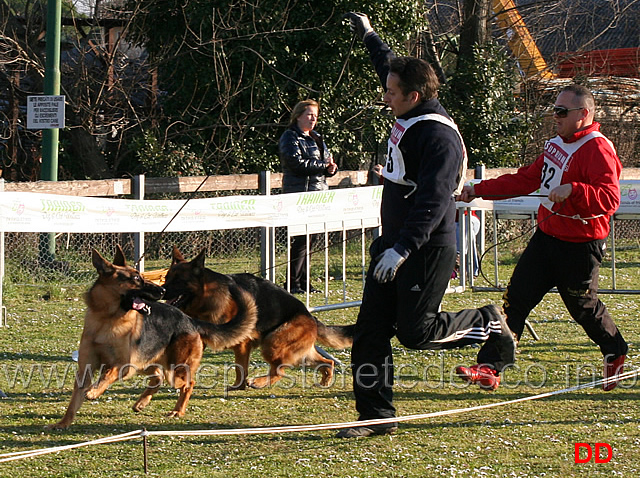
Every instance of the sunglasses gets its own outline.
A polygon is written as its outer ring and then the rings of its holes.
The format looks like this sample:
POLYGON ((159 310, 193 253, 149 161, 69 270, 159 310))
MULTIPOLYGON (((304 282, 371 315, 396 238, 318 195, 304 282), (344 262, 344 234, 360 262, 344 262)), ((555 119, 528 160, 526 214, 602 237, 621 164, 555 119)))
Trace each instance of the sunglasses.
POLYGON ((563 106, 553 106, 553 114, 560 118, 566 118, 569 112, 571 111, 584 109, 584 107, 571 108, 567 108, 563 106))

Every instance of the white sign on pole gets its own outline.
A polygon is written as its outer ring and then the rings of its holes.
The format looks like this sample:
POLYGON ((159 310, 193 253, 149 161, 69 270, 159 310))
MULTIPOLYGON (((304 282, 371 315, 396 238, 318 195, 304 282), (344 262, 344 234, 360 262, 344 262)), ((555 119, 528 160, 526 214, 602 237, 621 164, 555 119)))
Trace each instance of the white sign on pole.
POLYGON ((65 124, 65 117, 64 113, 65 101, 65 95, 48 96, 39 95, 37 96, 27 96, 27 129, 45 129, 64 128, 65 124))

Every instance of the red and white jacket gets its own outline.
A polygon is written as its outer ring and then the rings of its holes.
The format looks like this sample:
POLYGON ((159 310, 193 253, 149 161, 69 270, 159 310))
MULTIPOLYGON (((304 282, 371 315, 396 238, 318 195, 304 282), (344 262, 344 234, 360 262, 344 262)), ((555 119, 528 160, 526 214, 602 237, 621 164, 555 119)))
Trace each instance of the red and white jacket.
POLYGON ((576 133, 570 138, 556 137, 546 143, 544 152, 531 165, 522 167, 515 174, 507 174, 494 179, 484 180, 475 185, 475 195, 488 199, 504 199, 529 194, 538 190, 545 194, 549 192, 544 184, 550 179, 549 166, 559 166, 555 171, 555 183, 560 184, 572 183, 572 193, 564 202, 552 204, 550 210, 541 202, 538 212, 538 225, 543 232, 564 241, 580 243, 608 237, 610 228, 609 221, 612 214, 618 209, 620 202, 620 191, 619 180, 622 166, 612 143, 599 132, 601 124, 594 122, 591 126, 576 133), (576 144, 582 142, 584 137, 585 142, 574 151, 576 144))

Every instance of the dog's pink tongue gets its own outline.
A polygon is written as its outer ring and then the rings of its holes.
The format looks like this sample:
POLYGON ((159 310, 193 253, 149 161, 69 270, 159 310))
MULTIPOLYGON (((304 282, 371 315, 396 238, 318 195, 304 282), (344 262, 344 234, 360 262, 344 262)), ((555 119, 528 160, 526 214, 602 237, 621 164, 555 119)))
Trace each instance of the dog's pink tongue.
POLYGON ((133 301, 133 309, 138 310, 142 310, 145 308, 146 304, 139 298, 134 298, 133 301))

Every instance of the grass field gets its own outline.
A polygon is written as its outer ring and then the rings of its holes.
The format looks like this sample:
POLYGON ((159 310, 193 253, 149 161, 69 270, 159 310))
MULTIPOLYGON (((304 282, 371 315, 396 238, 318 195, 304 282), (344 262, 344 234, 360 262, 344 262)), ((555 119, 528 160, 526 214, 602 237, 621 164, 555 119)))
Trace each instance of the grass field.
MULTIPOLYGON (((151 436, 148 440, 148 476, 192 477, 297 477, 316 476, 339 477, 505 477, 640 476, 640 414, 638 386, 632 378, 610 393, 591 388, 494 408, 403 423, 396 435, 353 440, 334 439, 334 431, 235 436, 151 436), (574 463, 574 443, 608 443, 613 451, 610 463, 574 463)), ((0 388, 7 396, 0 400, 0 454, 78 443, 141 429, 176 431, 315 424, 356 420, 349 370, 349 351, 331 351, 344 363, 331 388, 317 388, 313 371, 292 370, 291 378, 267 390, 251 390, 224 395, 224 371, 233 360, 231 352, 206 353, 198 384, 184 419, 165 418, 177 398, 175 391, 164 388, 141 414, 130 410, 144 383, 142 379, 114 385, 99 400, 84 403, 73 425, 67 431, 51 432, 43 428, 61 418, 70 398, 74 368, 71 354, 77 347, 82 327, 82 288, 49 286, 43 295, 42 289, 6 287, 5 294, 8 327, 0 329, 0 388)), ((525 333, 519 348, 517 367, 504 376, 501 388, 493 393, 466 386, 450 375, 457 364, 473 364, 478 349, 470 347, 446 352, 412 351, 395 344, 396 373, 395 400, 399 417, 501 402, 563 389, 601 378, 601 355, 579 327, 570 319, 557 294, 549 294, 529 317, 541 341, 525 333)), ((144 476, 142 439, 87 447, 0 464, 0 477, 65 477, 144 476)), ((603 295, 630 347, 628 370, 638 361, 640 297, 632 295, 603 295)), ((500 293, 466 293, 446 295, 443 309, 455 310, 500 302, 500 293)), ((319 318, 328 324, 353 323, 357 308, 322 313, 319 318)), ((252 376, 266 369, 258 352, 253 352, 252 376)))

